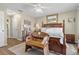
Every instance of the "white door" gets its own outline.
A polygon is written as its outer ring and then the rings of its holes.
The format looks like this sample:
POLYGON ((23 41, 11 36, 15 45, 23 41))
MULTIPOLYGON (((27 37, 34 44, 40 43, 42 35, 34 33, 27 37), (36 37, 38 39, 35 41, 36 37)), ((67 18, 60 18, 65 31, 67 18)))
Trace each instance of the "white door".
POLYGON ((4 46, 5 44, 5 34, 4 31, 5 33, 4 28, 4 13, 0 11, 0 47, 4 46))

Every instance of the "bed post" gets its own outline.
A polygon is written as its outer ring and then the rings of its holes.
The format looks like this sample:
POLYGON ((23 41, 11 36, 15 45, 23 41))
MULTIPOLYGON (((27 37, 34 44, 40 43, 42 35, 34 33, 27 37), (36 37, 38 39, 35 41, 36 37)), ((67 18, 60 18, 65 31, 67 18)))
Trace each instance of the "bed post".
POLYGON ((65 20, 63 20, 63 27, 64 39, 63 41, 65 46, 66 43, 65 36, 65 20))
POLYGON ((63 54, 66 55, 66 40, 65 29, 65 20, 63 20, 63 28, 64 38, 63 43, 64 41, 63 50, 63 54))

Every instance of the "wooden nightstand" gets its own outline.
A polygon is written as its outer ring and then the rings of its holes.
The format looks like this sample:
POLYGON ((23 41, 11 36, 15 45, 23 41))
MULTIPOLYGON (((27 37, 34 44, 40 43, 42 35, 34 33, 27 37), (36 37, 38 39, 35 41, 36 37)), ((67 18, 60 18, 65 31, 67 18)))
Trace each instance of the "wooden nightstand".
POLYGON ((75 43, 75 35, 73 34, 66 34, 66 42, 69 43, 75 43))

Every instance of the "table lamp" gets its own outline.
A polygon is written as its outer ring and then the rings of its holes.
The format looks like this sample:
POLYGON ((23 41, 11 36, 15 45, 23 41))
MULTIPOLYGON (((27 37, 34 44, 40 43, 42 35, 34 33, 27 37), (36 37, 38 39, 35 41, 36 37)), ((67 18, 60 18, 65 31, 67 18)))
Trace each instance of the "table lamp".
POLYGON ((41 26, 38 24, 36 24, 36 30, 38 33, 39 35, 40 33, 41 26))

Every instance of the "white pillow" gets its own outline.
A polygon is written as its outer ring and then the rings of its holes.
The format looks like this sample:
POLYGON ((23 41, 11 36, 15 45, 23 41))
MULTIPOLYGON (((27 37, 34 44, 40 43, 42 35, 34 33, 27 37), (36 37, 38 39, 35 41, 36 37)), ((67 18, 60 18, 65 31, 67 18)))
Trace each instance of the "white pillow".
POLYGON ((48 32, 49 36, 63 37, 63 33, 62 28, 48 28, 46 31, 47 34, 48 32))
POLYGON ((46 28, 41 28, 41 32, 46 32, 46 28))

